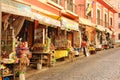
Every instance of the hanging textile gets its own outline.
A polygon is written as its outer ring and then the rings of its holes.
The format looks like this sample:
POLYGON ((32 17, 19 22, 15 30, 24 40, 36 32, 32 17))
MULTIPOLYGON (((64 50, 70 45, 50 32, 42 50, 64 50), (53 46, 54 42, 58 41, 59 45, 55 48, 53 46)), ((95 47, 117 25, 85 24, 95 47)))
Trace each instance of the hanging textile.
POLYGON ((3 25, 3 29, 6 30, 7 29, 9 24, 8 19, 9 21, 10 14, 9 14, 2 16, 2 21, 4 24, 3 25))
POLYGON ((13 22, 13 26, 15 30, 15 35, 16 37, 19 33, 24 23, 25 19, 25 17, 19 17, 13 22))

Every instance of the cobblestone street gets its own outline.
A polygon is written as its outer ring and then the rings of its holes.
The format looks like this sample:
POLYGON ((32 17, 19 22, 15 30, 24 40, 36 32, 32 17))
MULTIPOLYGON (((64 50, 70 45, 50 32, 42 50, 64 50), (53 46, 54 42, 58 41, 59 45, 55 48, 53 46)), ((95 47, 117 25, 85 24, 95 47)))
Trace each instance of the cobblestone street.
MULTIPOLYGON (((114 49, 110 49, 97 52, 97 54, 89 56, 90 57, 85 57, 81 59, 82 58, 76 59, 76 60, 72 62, 68 62, 58 66, 52 67, 45 71, 39 72, 41 73, 34 74, 30 76, 29 77, 28 75, 26 80, 120 80, 120 48, 116 48, 114 49)), ((35 73, 35 72, 36 71, 32 72, 35 73)))

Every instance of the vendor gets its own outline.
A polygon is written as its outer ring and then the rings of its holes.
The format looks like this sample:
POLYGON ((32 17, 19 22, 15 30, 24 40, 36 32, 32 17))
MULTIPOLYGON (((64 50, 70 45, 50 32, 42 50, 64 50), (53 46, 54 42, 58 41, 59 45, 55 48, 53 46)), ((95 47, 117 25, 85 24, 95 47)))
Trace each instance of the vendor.
POLYGON ((67 48, 68 50, 68 55, 72 62, 74 60, 75 54, 74 48, 71 46, 71 41, 68 40, 67 48))
POLYGON ((83 51, 84 55, 87 56, 86 54, 87 42, 83 40, 82 42, 82 46, 81 44, 83 51))

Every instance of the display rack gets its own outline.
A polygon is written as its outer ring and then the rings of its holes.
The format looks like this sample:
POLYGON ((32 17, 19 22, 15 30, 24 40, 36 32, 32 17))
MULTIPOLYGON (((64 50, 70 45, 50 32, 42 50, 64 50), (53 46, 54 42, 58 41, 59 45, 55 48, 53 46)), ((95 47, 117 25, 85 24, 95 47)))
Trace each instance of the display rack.
POLYGON ((11 80, 15 80, 15 64, 13 63, 2 63, 2 65, 6 66, 6 68, 1 70, 0 75, 1 73, 2 80, 5 80, 3 79, 7 77, 11 80))
POLYGON ((32 52, 32 57, 30 62, 36 64, 40 63, 42 66, 45 65, 48 67, 51 66, 51 54, 50 53, 42 52, 32 52))

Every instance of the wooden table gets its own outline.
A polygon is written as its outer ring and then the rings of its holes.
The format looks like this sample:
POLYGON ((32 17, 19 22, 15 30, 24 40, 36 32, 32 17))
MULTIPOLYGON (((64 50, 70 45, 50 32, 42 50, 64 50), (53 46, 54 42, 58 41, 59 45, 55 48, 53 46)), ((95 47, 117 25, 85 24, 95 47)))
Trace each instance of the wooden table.
POLYGON ((51 54, 47 52, 32 52, 32 56, 33 56, 31 59, 31 63, 37 63, 35 64, 40 63, 42 66, 43 64, 43 60, 47 61, 46 62, 47 67, 51 66, 51 54), (47 58, 44 57, 47 56, 47 58))

